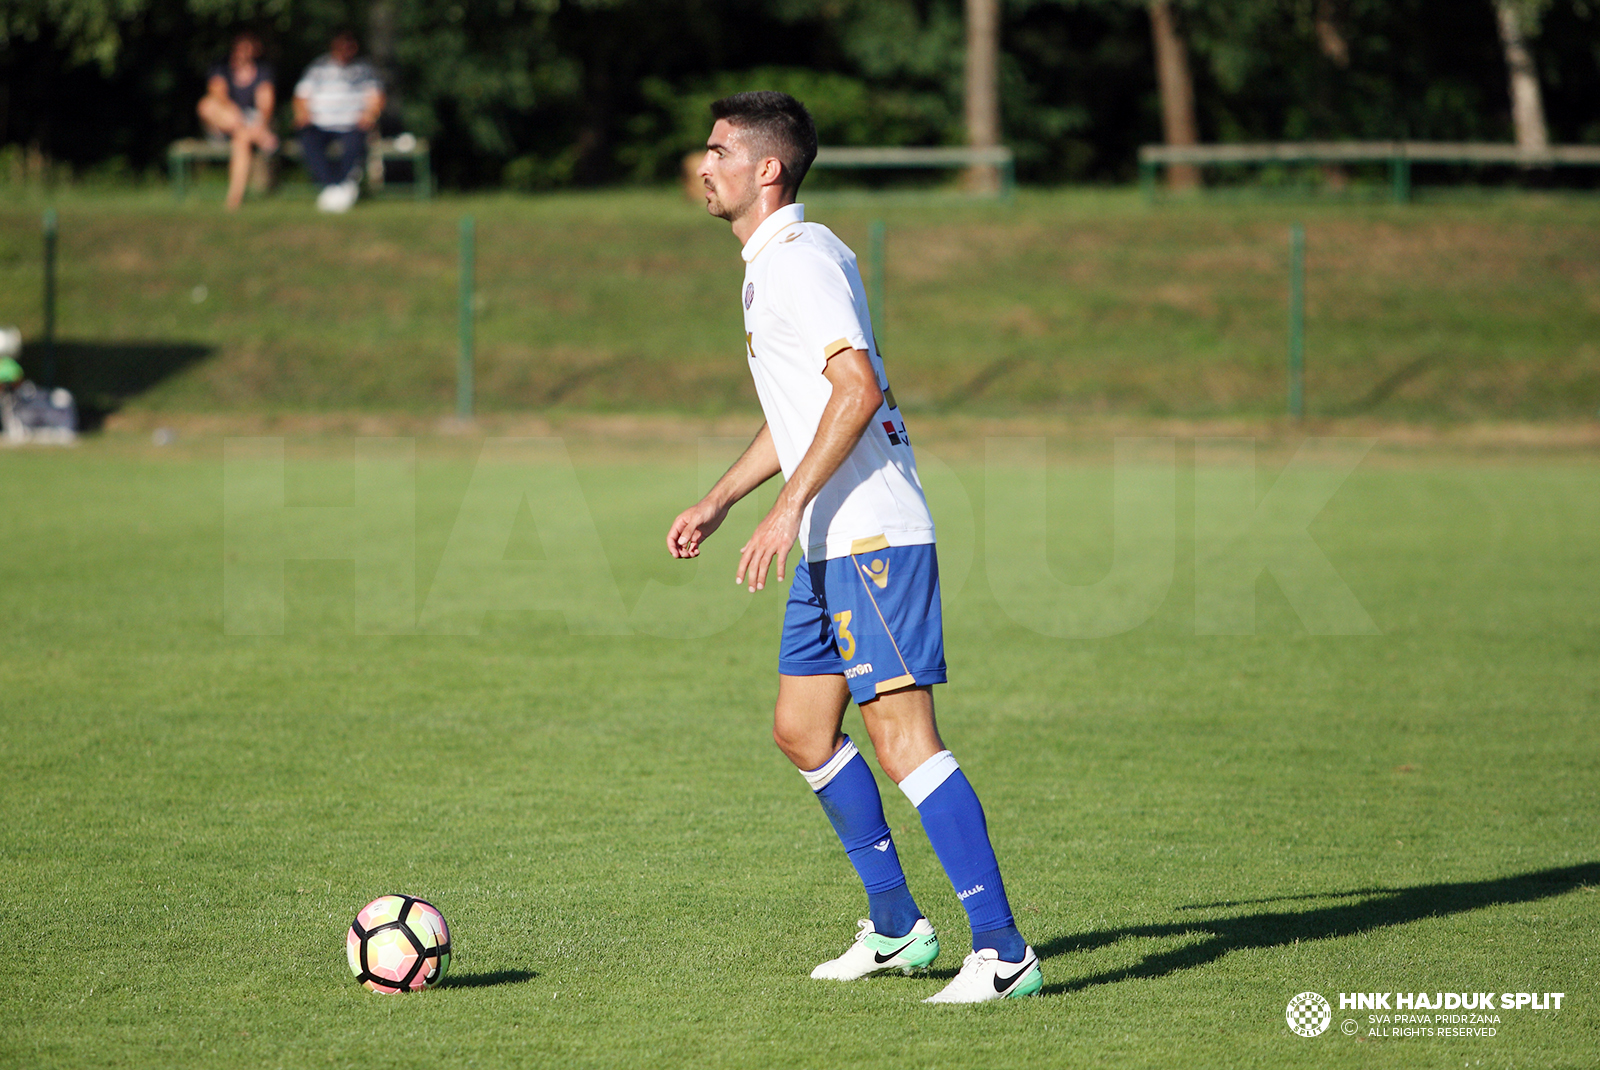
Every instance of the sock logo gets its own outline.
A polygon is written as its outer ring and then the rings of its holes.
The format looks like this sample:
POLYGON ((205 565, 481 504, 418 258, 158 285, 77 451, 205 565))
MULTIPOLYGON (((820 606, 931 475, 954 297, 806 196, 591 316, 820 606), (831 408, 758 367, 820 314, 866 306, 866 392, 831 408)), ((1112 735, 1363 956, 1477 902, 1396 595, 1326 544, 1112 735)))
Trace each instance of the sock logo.
POLYGON ((957 892, 959 900, 965 901, 969 897, 985 890, 985 886, 980 883, 969 889, 957 892))
POLYGON ((887 837, 873 845, 876 850, 880 852, 886 852, 891 844, 891 839, 887 837))

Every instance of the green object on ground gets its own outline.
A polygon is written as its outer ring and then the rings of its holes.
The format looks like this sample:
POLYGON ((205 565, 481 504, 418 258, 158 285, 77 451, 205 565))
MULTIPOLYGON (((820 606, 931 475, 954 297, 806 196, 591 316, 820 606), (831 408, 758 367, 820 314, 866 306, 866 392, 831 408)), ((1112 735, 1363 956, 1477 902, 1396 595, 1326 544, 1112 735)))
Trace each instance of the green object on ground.
POLYGON ((0 383, 15 383, 21 381, 24 376, 22 368, 13 358, 0 358, 0 383))
MULTIPOLYGON (((982 796, 1020 927, 1044 960, 1044 993, 968 1014, 921 1007, 952 971, 835 985, 806 977, 859 918, 865 898, 823 814, 769 737, 782 587, 751 599, 725 580, 759 509, 727 521, 698 563, 671 561, 660 545, 665 524, 703 489, 692 457, 619 458, 616 443, 572 444, 577 477, 625 607, 714 570, 699 609, 662 616, 668 636, 574 634, 551 612, 490 612, 478 634, 354 635, 350 561, 289 560, 284 635, 225 633, 222 441, 195 437, 156 452, 141 435, 110 433, 63 452, 0 451, 8 582, 0 585, 9 646, 0 721, 0 906, 20 964, 0 990, 0 1064, 46 1067, 473 1066, 541 1067, 1280 1066, 1436 1068, 1472 1062, 1578 1068, 1600 1050, 1597 977, 1600 696, 1600 466, 1591 454, 1378 447, 1308 529, 1382 634, 1310 635, 1272 579, 1260 582, 1252 634, 1195 635, 1195 523, 1186 489, 1178 498, 1176 579, 1147 624, 1104 640, 1050 640, 1016 625, 996 602, 960 498, 983 503, 984 468, 939 469, 940 443, 917 445, 942 539, 951 684, 938 689, 940 728, 982 796), (450 918, 456 950, 450 978, 428 994, 377 998, 350 981, 343 933, 362 903, 393 890, 424 896, 450 918), (1367 1038, 1367 1015, 1338 1012, 1339 991, 1419 989, 1565 990, 1564 1011, 1502 1013, 1498 1037, 1367 1038), (1310 1040, 1287 1031, 1286 1002, 1310 988, 1334 1002, 1333 1029, 1310 1040), (707 637, 684 634, 732 605, 744 615, 707 637)), ((1095 584, 1112 560, 1112 473, 1102 456, 1051 453, 1049 555, 1061 583, 1095 584)), ((415 552, 418 599, 427 598, 473 477, 477 442, 418 442, 415 552)), ((905 799, 884 780, 884 805, 918 902, 954 948, 966 920, 905 799)), ((283 498, 290 510, 352 506, 351 443, 291 440, 283 498)), ((494 552, 531 569, 566 550, 534 529, 566 520, 532 502, 494 552)), ((1262 445, 1262 489, 1287 460, 1262 445)), ((1180 449, 1179 487, 1192 485, 1188 447, 1180 449)), ((853 709, 845 727, 867 746, 853 709)))

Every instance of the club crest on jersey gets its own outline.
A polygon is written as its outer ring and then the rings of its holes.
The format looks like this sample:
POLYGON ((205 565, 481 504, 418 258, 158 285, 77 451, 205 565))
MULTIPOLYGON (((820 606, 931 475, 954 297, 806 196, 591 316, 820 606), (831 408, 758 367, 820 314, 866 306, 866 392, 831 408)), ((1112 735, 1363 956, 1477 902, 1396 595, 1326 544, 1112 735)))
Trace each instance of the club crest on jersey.
POLYGON ((755 288, 753 282, 747 284, 744 294, 743 302, 745 310, 749 310, 753 303, 755 288))
POLYGON ((881 559, 874 559, 867 567, 867 573, 874 583, 879 589, 886 589, 888 581, 888 562, 881 559))

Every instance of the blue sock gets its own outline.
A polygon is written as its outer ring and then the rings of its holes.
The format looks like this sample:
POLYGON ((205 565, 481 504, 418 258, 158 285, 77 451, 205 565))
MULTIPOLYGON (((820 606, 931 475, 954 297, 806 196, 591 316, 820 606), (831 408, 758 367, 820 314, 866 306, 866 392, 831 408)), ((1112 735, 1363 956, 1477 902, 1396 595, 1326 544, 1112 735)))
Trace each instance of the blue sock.
POLYGON ((899 786, 919 812, 923 826, 936 854, 968 914, 973 936, 973 949, 993 948, 1004 962, 1022 962, 1027 947, 1014 922, 978 798, 950 752, 942 751, 914 770, 899 786))
POLYGON ((876 932, 891 937, 905 936, 922 915, 909 891, 885 818, 877 785, 869 766, 849 738, 827 763, 815 770, 801 771, 811 785, 867 891, 869 914, 876 932))

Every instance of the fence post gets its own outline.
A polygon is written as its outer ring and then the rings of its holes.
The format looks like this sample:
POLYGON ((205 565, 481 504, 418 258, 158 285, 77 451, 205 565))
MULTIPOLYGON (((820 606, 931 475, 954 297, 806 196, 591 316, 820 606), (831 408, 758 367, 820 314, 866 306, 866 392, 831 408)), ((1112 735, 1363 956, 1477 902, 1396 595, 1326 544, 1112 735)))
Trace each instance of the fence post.
POLYGON ((1390 159, 1390 173, 1392 198, 1396 204, 1406 204, 1410 196, 1410 162, 1408 158, 1402 155, 1396 155, 1390 159))
POLYGON ((475 241, 475 225, 473 216, 464 216, 460 223, 459 274, 459 348, 457 376, 457 417, 461 420, 472 420, 474 409, 474 307, 475 241))
MULTIPOLYGON (((869 303, 870 309, 879 328, 886 324, 885 292, 885 225, 882 219, 873 219, 869 227, 870 261, 871 261, 869 303)), ((876 336, 877 328, 873 330, 876 336)))
POLYGON ((55 328, 56 312, 58 215, 54 208, 47 208, 43 215, 43 362, 41 374, 42 386, 48 391, 56 386, 55 328))
POLYGON ((1288 415, 1295 420, 1301 420, 1304 416, 1304 264, 1305 242, 1303 224, 1296 223, 1291 226, 1290 241, 1290 284, 1289 307, 1288 372, 1288 415))

